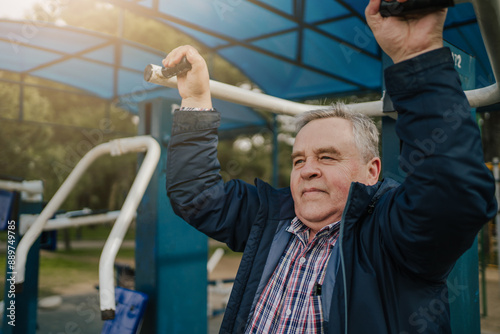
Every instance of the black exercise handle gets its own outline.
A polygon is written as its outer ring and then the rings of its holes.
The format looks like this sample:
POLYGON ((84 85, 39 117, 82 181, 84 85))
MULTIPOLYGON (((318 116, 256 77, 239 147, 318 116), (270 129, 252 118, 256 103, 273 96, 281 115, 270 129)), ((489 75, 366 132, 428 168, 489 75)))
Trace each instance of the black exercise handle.
POLYGON ((164 68, 163 67, 161 71, 164 77, 168 79, 168 78, 179 75, 188 71, 192 68, 191 64, 187 61, 186 57, 183 57, 181 61, 181 62, 173 67, 164 68))
POLYGON ((384 0, 382 0, 380 7, 380 13, 383 17, 396 16, 403 16, 412 14, 416 14, 426 12, 430 12, 445 8, 454 6, 454 0, 409 0, 403 3, 401 3, 395 0, 389 2, 384 0))

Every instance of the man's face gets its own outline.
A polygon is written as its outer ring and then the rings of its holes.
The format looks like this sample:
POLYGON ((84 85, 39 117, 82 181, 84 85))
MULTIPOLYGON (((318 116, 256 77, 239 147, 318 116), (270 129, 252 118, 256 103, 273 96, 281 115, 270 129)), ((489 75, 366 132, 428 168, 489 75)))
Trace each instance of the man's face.
MULTIPOLYGON (((366 163, 355 145, 351 121, 339 118, 325 118, 312 121, 303 127, 298 133, 293 147, 292 160, 293 165, 290 184, 297 217, 306 225, 316 231, 329 224, 340 220, 346 203, 351 182, 355 181, 367 184, 374 184, 378 176, 378 169, 375 177, 372 162, 366 163)), ((380 166, 379 159, 376 166, 380 166)))

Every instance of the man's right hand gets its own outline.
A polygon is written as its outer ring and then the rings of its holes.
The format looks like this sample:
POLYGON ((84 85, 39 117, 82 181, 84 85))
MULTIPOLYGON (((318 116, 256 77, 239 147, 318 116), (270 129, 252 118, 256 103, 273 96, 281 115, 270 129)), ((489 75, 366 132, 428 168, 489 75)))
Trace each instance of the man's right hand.
MULTIPOLYGON (((371 0, 365 11, 366 19, 379 45, 392 59, 396 63, 412 58, 420 54, 443 47, 443 28, 446 17, 447 10, 444 9, 429 13, 410 15, 403 17, 382 17, 379 12, 381 0, 371 0)), ((392 0, 391 1, 405 2, 408 0, 392 0)))
POLYGON ((209 80, 209 74, 207 65, 204 59, 194 47, 187 45, 176 48, 170 52, 162 62, 164 67, 172 67, 179 63, 182 59, 185 56, 192 67, 192 69, 185 73, 177 76, 177 83, 179 92, 182 98, 182 102, 181 107, 200 108, 212 108, 209 80))

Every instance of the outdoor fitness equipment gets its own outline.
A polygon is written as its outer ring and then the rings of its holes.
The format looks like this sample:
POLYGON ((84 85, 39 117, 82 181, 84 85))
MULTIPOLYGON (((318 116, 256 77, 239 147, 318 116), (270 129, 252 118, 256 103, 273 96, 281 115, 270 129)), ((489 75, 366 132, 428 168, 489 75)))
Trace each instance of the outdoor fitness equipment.
POLYGON ((113 156, 118 156, 127 153, 147 151, 146 155, 106 242, 102 251, 99 266, 99 289, 101 308, 101 316, 103 320, 113 319, 115 315, 114 260, 127 230, 153 174, 156 169, 160 155, 160 147, 156 140, 149 136, 137 136, 137 137, 118 139, 96 146, 85 155, 79 162, 22 238, 17 248, 15 266, 15 285, 16 293, 21 292, 25 281, 26 259, 29 250, 44 228, 46 223, 64 201, 83 173, 99 156, 109 153, 113 156))

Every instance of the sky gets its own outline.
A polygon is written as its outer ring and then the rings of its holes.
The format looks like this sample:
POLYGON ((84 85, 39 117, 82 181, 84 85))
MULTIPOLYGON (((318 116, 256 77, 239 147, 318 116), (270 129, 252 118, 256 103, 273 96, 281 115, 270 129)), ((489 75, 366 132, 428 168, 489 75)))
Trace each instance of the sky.
POLYGON ((35 3, 43 1, 41 0, 0 0, 0 18, 19 19, 24 18, 24 12, 32 8, 35 3))

